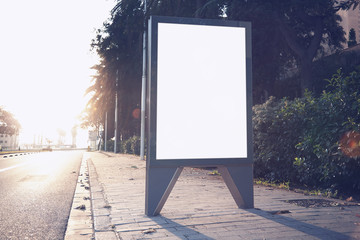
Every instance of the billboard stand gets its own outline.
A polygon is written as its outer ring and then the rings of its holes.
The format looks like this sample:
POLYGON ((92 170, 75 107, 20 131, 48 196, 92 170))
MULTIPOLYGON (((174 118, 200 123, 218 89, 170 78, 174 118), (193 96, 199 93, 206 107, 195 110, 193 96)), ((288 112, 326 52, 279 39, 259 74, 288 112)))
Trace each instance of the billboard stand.
MULTIPOLYGON (((159 214, 163 207, 183 169, 183 167, 173 167, 169 168, 163 167, 147 167, 146 186, 145 214, 149 216, 155 216, 159 214)), ((247 165, 231 166, 232 167, 220 166, 217 167, 234 200, 239 208, 254 208, 253 191, 253 174, 252 176, 253 169, 252 164, 245 164, 247 165)))
POLYGON ((154 216, 159 214, 175 184, 183 169, 183 167, 148 167, 146 174, 146 195, 145 213, 150 216, 154 216))
POLYGON ((254 208, 253 189, 253 168, 252 164, 247 164, 245 165, 234 166, 228 167, 224 166, 218 167, 218 169, 226 184, 236 203, 239 208, 254 208))
POLYGON ((146 115, 147 131, 147 139, 145 211, 146 215, 151 216, 159 214, 171 192, 184 167, 217 167, 238 207, 243 208, 253 208, 253 163, 252 114, 252 84, 251 23, 247 22, 201 19, 169 17, 151 16, 148 25, 148 44, 147 111, 146 115))

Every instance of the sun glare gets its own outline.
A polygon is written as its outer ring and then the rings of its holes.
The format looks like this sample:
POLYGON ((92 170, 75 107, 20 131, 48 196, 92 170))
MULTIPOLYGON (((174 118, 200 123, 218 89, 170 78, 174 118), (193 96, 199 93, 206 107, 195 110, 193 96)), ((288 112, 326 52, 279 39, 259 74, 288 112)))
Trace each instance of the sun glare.
MULTIPOLYGON (((74 126, 79 124, 78 116, 84 108, 88 99, 83 96, 86 89, 90 84, 91 76, 95 73, 90 68, 98 62, 98 57, 90 52, 91 39, 95 37, 95 30, 101 27, 103 22, 109 17, 109 13, 114 4, 112 0, 93 1, 83 0, 76 1, 66 0, 54 4, 44 0, 35 0, 33 1, 22 1, 20 9, 18 1, 0 1, 0 26, 4 34, 0 40, 0 62, 1 66, 0 75, 0 106, 12 113, 22 126, 20 134, 20 144, 31 144, 39 141, 44 143, 46 139, 52 142, 56 142, 60 139, 58 129, 65 131, 66 135, 63 140, 68 144, 72 144, 72 137, 71 130, 74 126)), ((85 136, 84 131, 79 129, 78 141, 85 136)))

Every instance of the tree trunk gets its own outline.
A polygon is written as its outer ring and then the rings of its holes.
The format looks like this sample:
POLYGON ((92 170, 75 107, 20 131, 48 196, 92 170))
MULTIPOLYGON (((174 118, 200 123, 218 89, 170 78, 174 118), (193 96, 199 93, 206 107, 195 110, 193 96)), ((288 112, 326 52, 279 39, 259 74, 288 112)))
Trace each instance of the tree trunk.
POLYGON ((303 98, 305 91, 306 90, 313 91, 312 80, 312 59, 304 57, 301 59, 300 78, 301 95, 303 98))
POLYGON ((283 22, 279 13, 274 15, 275 21, 278 25, 280 30, 288 44, 288 45, 294 52, 300 60, 300 74, 301 78, 300 82, 301 86, 301 95, 303 96, 305 92, 305 89, 312 90, 312 86, 311 82, 312 78, 311 67, 313 58, 314 58, 319 47, 322 39, 322 35, 324 30, 323 18, 319 17, 314 17, 307 15, 299 17, 307 23, 312 22, 314 26, 313 36, 308 46, 301 45, 301 41, 298 41, 296 31, 284 21, 283 22))

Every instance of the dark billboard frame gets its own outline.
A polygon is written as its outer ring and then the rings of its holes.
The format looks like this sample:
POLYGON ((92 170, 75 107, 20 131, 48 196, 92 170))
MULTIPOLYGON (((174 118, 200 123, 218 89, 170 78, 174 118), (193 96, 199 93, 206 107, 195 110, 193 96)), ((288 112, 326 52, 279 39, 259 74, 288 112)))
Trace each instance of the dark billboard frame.
POLYGON ((251 35, 251 23, 247 22, 204 19, 152 16, 149 18, 148 31, 148 60, 147 105, 147 150, 146 205, 146 215, 157 215, 160 211, 172 189, 183 168, 188 166, 195 167, 217 167, 221 172, 228 187, 239 207, 253 207, 253 196, 247 197, 239 197, 242 199, 237 201, 238 195, 253 195, 252 188, 252 174, 253 158, 252 115, 252 70, 251 35), (181 24, 185 25, 241 28, 245 29, 246 73, 246 126, 247 152, 246 157, 235 157, 195 158, 157 159, 157 118, 158 58, 158 26, 163 23, 168 24, 181 24), (239 182, 245 179, 234 180, 239 174, 244 175, 246 179, 245 184, 239 182), (247 189, 244 194, 240 194, 242 187, 247 189))

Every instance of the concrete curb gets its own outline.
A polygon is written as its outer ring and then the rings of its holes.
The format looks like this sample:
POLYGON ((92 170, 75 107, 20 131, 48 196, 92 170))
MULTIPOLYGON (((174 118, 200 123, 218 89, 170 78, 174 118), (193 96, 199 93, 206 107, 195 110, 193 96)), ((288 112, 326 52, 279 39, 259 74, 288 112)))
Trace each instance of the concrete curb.
POLYGON ((64 239, 67 240, 83 240, 94 239, 93 223, 91 207, 90 194, 89 174, 87 164, 89 155, 84 153, 82 160, 79 174, 77 183, 70 214, 64 239))
POLYGON ((108 202, 105 194, 103 186, 99 184, 98 177, 95 167, 89 158, 88 165, 90 175, 91 189, 91 195, 92 211, 94 222, 94 231, 96 240, 117 240, 121 239, 117 236, 114 227, 111 222, 110 211, 111 207, 108 202))

